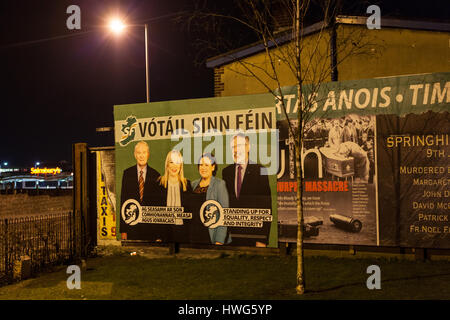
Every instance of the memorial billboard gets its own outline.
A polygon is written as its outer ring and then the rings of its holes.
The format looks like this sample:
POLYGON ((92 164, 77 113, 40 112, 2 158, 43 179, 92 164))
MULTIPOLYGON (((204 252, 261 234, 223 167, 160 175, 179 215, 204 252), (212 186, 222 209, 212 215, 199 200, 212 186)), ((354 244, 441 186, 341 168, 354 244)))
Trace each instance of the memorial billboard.
MULTIPOLYGON (((304 86, 304 94, 310 98, 311 112, 305 113, 305 132, 302 155, 304 173, 303 200, 305 223, 310 222, 319 227, 320 232, 304 239, 309 243, 397 246, 412 247, 450 248, 450 238, 448 217, 449 207, 450 148, 449 143, 450 119, 450 73, 437 73, 420 75, 324 83, 317 91, 311 92, 308 86, 304 86)), ((296 175, 292 137, 289 133, 286 117, 278 110, 277 124, 280 138, 281 168, 278 174, 278 215, 280 222, 280 238, 289 241, 295 241, 297 220, 296 209, 296 175)), ((288 114, 293 127, 297 126, 296 115, 299 107, 295 87, 282 89, 288 114)), ((282 108, 277 102, 277 109, 282 108)))

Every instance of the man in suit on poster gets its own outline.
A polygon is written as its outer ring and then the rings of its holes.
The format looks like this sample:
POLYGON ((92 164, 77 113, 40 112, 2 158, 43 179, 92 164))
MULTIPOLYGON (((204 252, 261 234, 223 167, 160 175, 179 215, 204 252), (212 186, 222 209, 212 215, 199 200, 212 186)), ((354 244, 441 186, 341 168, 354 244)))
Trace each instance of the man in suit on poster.
MULTIPOLYGON (((157 171, 148 165, 148 161, 150 154, 149 145, 144 141, 140 141, 135 145, 134 152, 134 156, 136 160, 136 164, 124 170, 122 179, 121 198, 121 209, 126 200, 132 199, 136 200, 143 206, 157 206, 161 205, 161 200, 159 196, 159 188, 157 180, 160 175, 157 171)), ((165 236, 162 234, 166 233, 164 226, 155 226, 152 224, 129 226, 126 224, 121 224, 121 233, 132 233, 134 237, 138 237, 143 239, 133 239, 136 240, 144 240, 142 237, 146 234, 146 240, 162 240, 165 236), (145 231, 140 229, 145 227, 145 231), (149 235, 152 239, 148 239, 149 235)))
MULTIPOLYGON (((250 141, 248 136, 241 133, 234 136, 231 141, 231 147, 233 158, 235 163, 223 169, 222 173, 222 177, 225 181, 229 195, 230 208, 257 208, 272 209, 272 203, 271 192, 269 184, 269 179, 266 168, 259 164, 249 162, 250 141)), ((234 244, 249 245, 260 247, 264 247, 268 244, 271 222, 263 222, 263 227, 259 228, 235 227, 230 227, 230 231, 234 244)))
POLYGON ((350 118, 345 121, 345 125, 342 131, 341 138, 343 143, 344 142, 351 141, 351 142, 358 143, 358 136, 356 128, 353 123, 353 120, 350 118))

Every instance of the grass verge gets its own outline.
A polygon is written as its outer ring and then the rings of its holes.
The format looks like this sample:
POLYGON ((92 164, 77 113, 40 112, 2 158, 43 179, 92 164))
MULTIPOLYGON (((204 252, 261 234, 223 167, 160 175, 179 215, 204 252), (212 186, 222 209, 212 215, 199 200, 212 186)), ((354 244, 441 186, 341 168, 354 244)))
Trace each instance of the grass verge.
POLYGON ((355 300, 390 299, 450 299, 450 262, 445 261, 418 262, 393 259, 359 259, 316 257, 305 257, 307 294, 300 296, 295 294, 296 258, 291 256, 287 257, 217 253, 209 257, 203 256, 199 258, 192 256, 179 254, 173 257, 162 254, 150 255, 138 250, 136 255, 132 256, 127 251, 116 249, 116 251, 87 261, 87 269, 81 272, 81 290, 69 290, 66 285, 67 278, 66 267, 59 268, 53 272, 42 274, 37 277, 0 288, 0 299, 29 300, 52 300, 57 299, 100 300, 181 300, 190 299, 210 300, 307 299, 350 299, 355 300), (367 290, 366 281, 370 275, 366 273, 367 266, 377 264, 381 270, 381 290, 367 290))

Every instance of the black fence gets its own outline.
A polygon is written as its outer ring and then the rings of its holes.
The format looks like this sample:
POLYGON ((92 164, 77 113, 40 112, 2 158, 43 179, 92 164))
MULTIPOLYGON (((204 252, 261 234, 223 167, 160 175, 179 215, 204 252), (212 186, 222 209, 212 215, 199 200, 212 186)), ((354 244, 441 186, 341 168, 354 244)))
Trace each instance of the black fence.
POLYGON ((70 189, 63 189, 59 188, 57 189, 0 189, 0 195, 6 195, 23 194, 27 194, 31 196, 38 195, 60 196, 65 195, 72 195, 74 190, 70 189))
POLYGON ((35 274, 40 271, 45 267, 50 265, 59 264, 73 260, 74 256, 75 238, 73 230, 74 220, 74 216, 72 212, 26 217, 0 218, 0 278, 1 282, 8 282, 13 278, 14 268, 15 264, 22 259, 27 259, 31 264, 31 274, 35 274))

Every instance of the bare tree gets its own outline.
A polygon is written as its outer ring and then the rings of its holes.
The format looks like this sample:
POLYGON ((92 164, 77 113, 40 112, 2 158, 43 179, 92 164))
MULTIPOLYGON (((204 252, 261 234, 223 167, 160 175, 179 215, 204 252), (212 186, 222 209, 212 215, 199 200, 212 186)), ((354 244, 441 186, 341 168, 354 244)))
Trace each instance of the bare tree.
MULTIPOLYGON (((301 164, 301 155, 303 147, 303 139, 308 130, 304 125, 312 119, 318 100, 318 93, 321 86, 329 80, 337 80, 337 66, 351 56, 362 54, 375 54, 367 49, 373 46, 373 38, 367 37, 364 28, 356 28, 351 31, 342 29, 338 39, 337 34, 338 26, 336 20, 341 8, 341 0, 240 0, 234 2, 233 12, 205 11, 206 6, 199 6, 196 14, 191 16, 190 22, 200 22, 201 29, 215 33, 213 37, 200 43, 203 49, 231 48, 234 37, 230 36, 223 37, 222 30, 225 34, 229 31, 222 28, 221 20, 231 21, 251 31, 264 54, 264 61, 234 57, 232 66, 228 66, 232 71, 244 77, 251 77, 276 99, 288 124, 289 137, 295 148, 295 160, 297 187, 297 281, 296 290, 298 294, 304 294, 305 287, 303 243, 304 223, 302 200, 303 190, 303 172, 301 164), (287 85, 295 86, 298 106, 295 120, 290 118, 283 89, 287 85), (312 14, 318 21, 308 19, 312 14)), ((226 54, 232 58, 236 52, 231 51, 226 54)))

